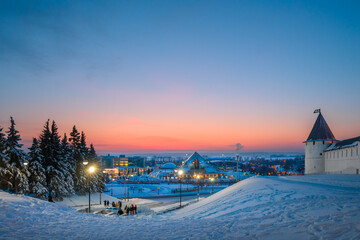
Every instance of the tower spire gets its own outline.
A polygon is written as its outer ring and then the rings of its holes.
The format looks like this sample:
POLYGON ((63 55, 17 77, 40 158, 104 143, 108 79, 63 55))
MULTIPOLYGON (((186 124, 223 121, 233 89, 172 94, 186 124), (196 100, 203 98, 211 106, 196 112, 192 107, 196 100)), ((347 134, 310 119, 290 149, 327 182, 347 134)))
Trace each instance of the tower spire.
POLYGON ((306 142, 313 141, 336 141, 336 140, 332 132, 324 118, 321 113, 321 109, 317 109, 313 112, 315 113, 319 113, 319 114, 314 125, 310 134, 306 142))

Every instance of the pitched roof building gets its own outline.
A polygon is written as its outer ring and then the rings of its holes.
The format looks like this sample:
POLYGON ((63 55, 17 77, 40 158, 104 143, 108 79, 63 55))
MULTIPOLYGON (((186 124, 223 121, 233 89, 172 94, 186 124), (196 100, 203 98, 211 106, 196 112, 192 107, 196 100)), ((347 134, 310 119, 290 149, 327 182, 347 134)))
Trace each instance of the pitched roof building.
POLYGON ((195 176, 196 175, 200 175, 201 178, 215 177, 219 177, 219 171, 204 159, 201 155, 196 152, 194 152, 184 163, 181 167, 181 171, 182 169, 185 177, 191 178, 195 176))
POLYGON ((319 114, 311 131, 308 138, 305 142, 305 174, 319 174, 324 173, 347 174, 359 174, 360 168, 360 136, 358 137, 347 139, 340 141, 336 139, 321 113, 318 109, 319 114))

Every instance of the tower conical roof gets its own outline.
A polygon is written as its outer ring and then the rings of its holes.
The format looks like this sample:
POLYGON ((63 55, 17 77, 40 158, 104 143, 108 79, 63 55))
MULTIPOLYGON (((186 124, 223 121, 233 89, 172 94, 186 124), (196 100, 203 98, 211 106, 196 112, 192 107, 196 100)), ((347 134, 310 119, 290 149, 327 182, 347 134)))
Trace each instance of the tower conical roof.
POLYGON ((310 134, 306 142, 311 141, 323 141, 336 140, 333 134, 324 118, 320 112, 318 116, 310 134))

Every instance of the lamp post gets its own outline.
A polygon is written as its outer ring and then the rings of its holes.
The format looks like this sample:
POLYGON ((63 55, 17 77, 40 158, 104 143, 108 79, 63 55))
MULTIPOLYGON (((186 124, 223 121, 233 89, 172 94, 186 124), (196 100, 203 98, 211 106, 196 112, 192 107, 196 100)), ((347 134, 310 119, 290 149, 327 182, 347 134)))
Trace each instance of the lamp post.
MULTIPOLYGON (((129 201, 130 196, 129 198, 129 193, 130 187, 128 183, 127 190, 127 200, 129 201)), ((133 177, 133 175, 130 175, 129 178, 130 180, 130 177, 133 177)))
MULTIPOLYGON (((101 171, 103 172, 103 179, 105 183, 105 175, 106 171, 105 170, 101 171)), ((104 189, 100 189, 100 206, 102 203, 101 198, 102 190, 104 189)))
POLYGON ((237 160, 237 166, 236 171, 238 176, 238 166, 239 154, 237 152, 236 156, 237 160))
POLYGON ((182 184, 181 180, 182 182, 181 177, 182 173, 183 175, 183 170, 179 170, 178 173, 179 177, 180 189, 180 207, 181 209, 181 205, 182 201, 181 202, 182 198, 182 185, 180 184, 182 184))
MULTIPOLYGON (((90 180, 90 174, 94 173, 95 171, 95 167, 92 166, 88 168, 89 174, 88 179, 88 183, 89 199, 89 204, 88 211, 90 214, 91 210, 91 202, 90 204, 91 196, 90 180)), ((88 161, 84 161, 83 164, 85 166, 89 165, 88 164, 88 161)))
POLYGON ((214 178, 210 178, 210 179, 212 183, 212 195, 214 192, 214 178))
POLYGON ((113 196, 113 184, 114 178, 111 178, 111 196, 113 196))
POLYGON ((92 174, 95 170, 96 169, 92 166, 90 167, 89 168, 89 173, 88 180, 88 184, 89 190, 88 188, 89 192, 89 214, 91 211, 90 206, 91 206, 90 202, 91 196, 90 179, 90 174, 92 174))
POLYGON ((126 175, 124 175, 124 201, 126 201, 126 175))
POLYGON ((198 190, 197 197, 197 201, 199 201, 199 185, 200 175, 195 176, 197 177, 198 190))

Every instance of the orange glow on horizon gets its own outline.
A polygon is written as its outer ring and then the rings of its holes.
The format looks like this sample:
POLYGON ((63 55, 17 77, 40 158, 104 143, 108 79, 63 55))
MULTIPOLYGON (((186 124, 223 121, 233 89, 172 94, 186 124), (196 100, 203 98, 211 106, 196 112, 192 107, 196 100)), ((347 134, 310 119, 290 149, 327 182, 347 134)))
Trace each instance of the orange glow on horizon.
MULTIPOLYGON (((152 115, 141 117, 126 117, 116 113, 106 114, 98 114, 86 112, 58 117, 54 117, 62 137, 65 131, 68 137, 73 125, 75 124, 78 130, 85 132, 88 144, 93 143, 99 154, 129 152, 159 152, 176 151, 180 152, 191 151, 204 151, 235 152, 235 143, 241 143, 244 147, 243 152, 267 151, 280 151, 303 152, 303 142, 309 135, 316 116, 309 115, 307 121, 295 118, 291 120, 267 118, 261 118, 250 115, 248 118, 232 117, 223 118, 221 115, 208 118, 194 114, 179 114, 175 116, 161 116, 152 115), (72 123, 72 119, 77 119, 77 123, 72 123)), ((15 118, 16 123, 26 148, 30 145, 32 138, 40 135, 45 120, 41 120, 31 122, 19 121, 15 118)), ((339 139, 354 137, 353 130, 350 126, 337 126, 330 121, 328 121, 335 135, 339 139), (337 134, 342 129, 343 136, 337 134)), ((6 130, 8 123, 1 122, 1 126, 6 130)))

